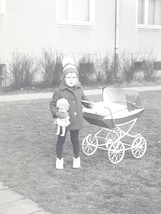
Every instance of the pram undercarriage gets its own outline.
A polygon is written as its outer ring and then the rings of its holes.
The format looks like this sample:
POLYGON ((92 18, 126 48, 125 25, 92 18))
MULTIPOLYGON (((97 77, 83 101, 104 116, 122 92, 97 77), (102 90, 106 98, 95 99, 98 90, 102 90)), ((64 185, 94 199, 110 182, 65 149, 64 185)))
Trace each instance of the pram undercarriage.
MULTIPOLYGON (((84 108, 83 113, 84 118, 91 124, 96 125, 102 127, 97 133, 87 135, 83 140, 82 145, 82 149, 85 155, 89 156, 94 154, 97 149, 107 150, 109 159, 112 163, 116 164, 120 162, 124 157, 126 150, 131 150, 132 154, 135 158, 141 158, 145 153, 147 148, 147 144, 145 138, 141 134, 135 133, 131 131, 136 122, 145 109, 138 107, 136 102, 135 103, 127 100, 127 94, 122 90, 114 88, 103 88, 103 94, 104 102, 99 104, 97 107, 98 111, 96 110, 91 110, 84 108), (129 143, 129 139, 131 141, 132 138, 132 143, 129 143), (103 107, 101 110, 101 105, 103 107), (130 104, 130 107, 127 106, 130 104)), ((132 92, 133 96, 133 99, 138 102, 138 95, 134 97, 135 92, 132 92)))

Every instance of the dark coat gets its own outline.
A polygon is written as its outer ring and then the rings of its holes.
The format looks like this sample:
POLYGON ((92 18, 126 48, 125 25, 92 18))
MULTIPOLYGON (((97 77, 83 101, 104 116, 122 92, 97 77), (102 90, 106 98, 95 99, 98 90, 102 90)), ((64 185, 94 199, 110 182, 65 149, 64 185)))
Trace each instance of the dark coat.
MULTIPOLYGON (((53 118, 56 118, 56 114, 58 110, 57 111, 56 104, 58 99, 63 98, 67 99, 69 103, 70 107, 69 107, 70 125, 68 126, 68 130, 79 130, 82 128, 83 124, 82 104, 81 99, 82 100, 88 100, 83 91, 82 87, 79 85, 73 88, 71 88, 64 84, 61 84, 58 89, 56 89, 53 95, 52 100, 50 103, 50 108, 52 115, 53 118)), ((83 104, 85 106, 89 108, 93 107, 89 104, 83 104)))

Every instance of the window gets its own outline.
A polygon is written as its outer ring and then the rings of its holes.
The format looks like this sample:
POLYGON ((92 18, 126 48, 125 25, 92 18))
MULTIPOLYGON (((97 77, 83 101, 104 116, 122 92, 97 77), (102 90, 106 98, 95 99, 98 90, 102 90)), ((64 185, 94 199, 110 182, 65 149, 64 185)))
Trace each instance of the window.
POLYGON ((161 28, 161 0, 138 0, 138 15, 137 24, 141 26, 156 28, 158 27, 161 28))
POLYGON ((57 0, 57 24, 70 25, 76 25, 89 26, 93 26, 94 24, 94 0, 57 0))
POLYGON ((0 0, 0 17, 6 16, 5 15, 5 0, 0 0))

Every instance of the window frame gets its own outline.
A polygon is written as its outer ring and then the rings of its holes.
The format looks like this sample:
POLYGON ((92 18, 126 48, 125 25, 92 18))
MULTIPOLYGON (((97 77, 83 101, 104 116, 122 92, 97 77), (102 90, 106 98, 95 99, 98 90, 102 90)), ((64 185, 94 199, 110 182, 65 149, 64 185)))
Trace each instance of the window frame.
POLYGON ((5 4, 5 0, 0 0, 0 17, 2 17, 6 16, 6 9, 5 4))
POLYGON ((75 26, 90 27, 94 27, 95 23, 95 0, 90 0, 90 6, 89 11, 90 15, 89 19, 91 20, 87 21, 76 21, 72 20, 71 16, 72 10, 72 0, 68 0, 69 4, 68 5, 68 11, 69 17, 68 15, 68 20, 60 20, 58 16, 57 9, 58 11, 57 7, 58 3, 59 0, 56 0, 56 22, 57 26, 75 26))
POLYGON ((145 8, 144 20, 144 24, 139 24, 138 21, 138 10, 139 0, 137 0, 137 4, 136 11, 137 12, 136 15, 137 13, 136 20, 137 28, 149 29, 160 30, 161 28, 161 24, 159 25, 157 25, 149 24, 148 21, 149 16, 148 18, 149 6, 149 0, 145 0, 145 6, 144 10, 145 8))

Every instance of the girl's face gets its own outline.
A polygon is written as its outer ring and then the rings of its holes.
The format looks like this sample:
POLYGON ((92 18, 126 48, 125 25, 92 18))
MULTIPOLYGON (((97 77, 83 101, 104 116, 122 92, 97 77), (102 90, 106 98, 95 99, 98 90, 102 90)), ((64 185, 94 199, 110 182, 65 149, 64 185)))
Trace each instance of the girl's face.
POLYGON ((68 73, 65 77, 65 82, 67 86, 72 87, 76 85, 77 85, 78 81, 78 78, 76 73, 68 73))

